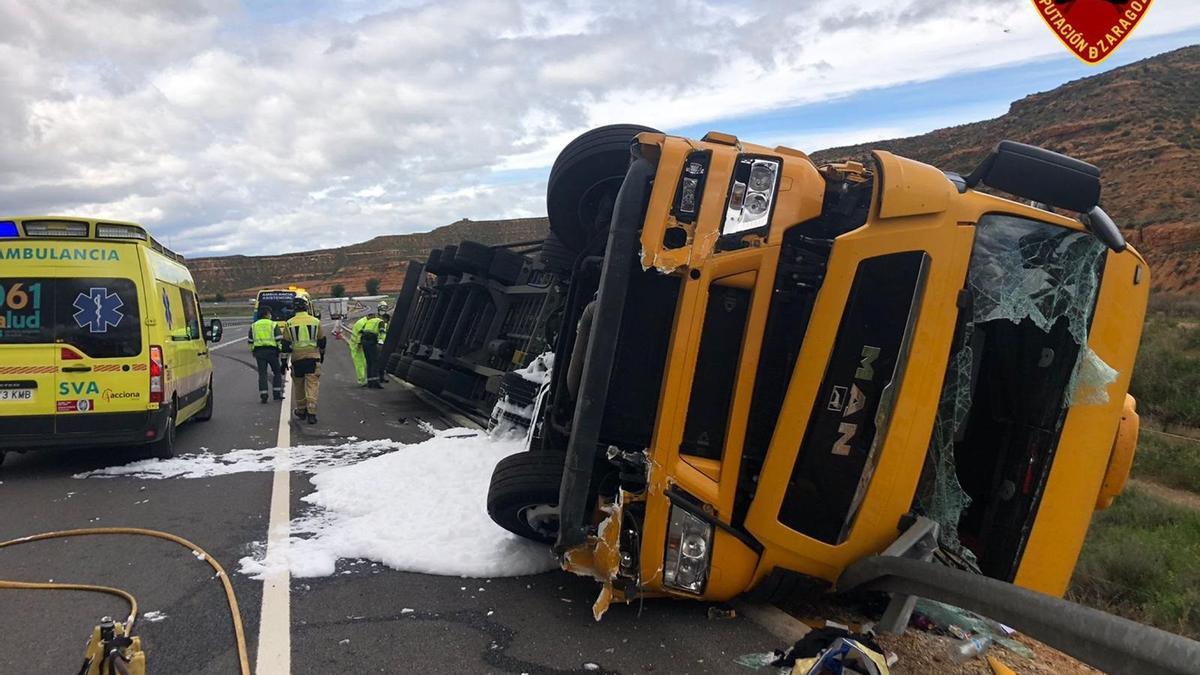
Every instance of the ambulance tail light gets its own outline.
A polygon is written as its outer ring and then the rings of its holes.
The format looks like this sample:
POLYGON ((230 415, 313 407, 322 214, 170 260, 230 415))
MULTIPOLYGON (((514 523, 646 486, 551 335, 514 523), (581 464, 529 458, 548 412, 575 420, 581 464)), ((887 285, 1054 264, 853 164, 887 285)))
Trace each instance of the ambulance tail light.
POLYGON ((149 399, 151 403, 162 403, 164 399, 164 367, 162 349, 160 346, 151 346, 149 352, 150 356, 149 369, 149 390, 150 394, 149 399))

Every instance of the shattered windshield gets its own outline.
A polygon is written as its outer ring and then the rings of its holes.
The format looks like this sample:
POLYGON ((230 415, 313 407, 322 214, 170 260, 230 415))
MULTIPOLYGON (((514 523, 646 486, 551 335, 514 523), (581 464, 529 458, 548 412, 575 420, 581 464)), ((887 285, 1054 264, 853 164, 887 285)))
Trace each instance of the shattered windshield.
POLYGON ((963 439, 975 400, 978 371, 983 355, 977 345, 982 324, 999 321, 1015 324, 1031 324, 1047 335, 1062 328, 1077 348, 1075 361, 1070 367, 1070 379, 1054 422, 1056 434, 1069 406, 1106 403, 1108 387, 1118 374, 1088 347, 1088 332, 1100 282, 1105 250, 1103 244, 1089 234, 1008 215, 993 214, 980 218, 966 285, 972 300, 947 370, 927 458, 927 471, 917 497, 917 510, 940 524, 942 546, 972 562, 975 555, 959 541, 959 518, 972 502, 959 480, 954 446, 963 439))

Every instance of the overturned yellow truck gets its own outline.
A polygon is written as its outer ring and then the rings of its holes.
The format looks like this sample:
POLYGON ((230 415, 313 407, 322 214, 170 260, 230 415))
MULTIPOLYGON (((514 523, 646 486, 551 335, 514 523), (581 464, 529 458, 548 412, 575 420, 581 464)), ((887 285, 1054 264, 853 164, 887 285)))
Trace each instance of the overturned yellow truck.
POLYGON ((552 237, 574 257, 550 381, 538 402, 529 450, 505 459, 495 469, 487 502, 494 521, 525 537, 552 542, 564 568, 602 582, 598 613, 611 602, 663 595, 720 602, 756 588, 771 596, 834 583, 850 564, 886 549, 918 516, 937 522, 946 559, 990 577, 1055 596, 1065 592, 1094 509, 1105 507, 1123 487, 1136 445, 1138 418, 1128 388, 1150 286, 1146 264, 1100 207, 1100 173, 1094 166, 1041 148, 1003 141, 966 177, 878 150, 869 165, 851 162, 819 166, 797 149, 752 145, 718 132, 693 141, 626 124, 590 131, 566 147, 551 172, 548 195, 552 237))

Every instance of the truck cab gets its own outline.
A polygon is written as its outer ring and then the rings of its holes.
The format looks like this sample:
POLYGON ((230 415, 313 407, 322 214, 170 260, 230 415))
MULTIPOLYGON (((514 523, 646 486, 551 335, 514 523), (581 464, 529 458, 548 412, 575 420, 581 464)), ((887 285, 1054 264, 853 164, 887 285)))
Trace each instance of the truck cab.
POLYGON ((552 542, 564 568, 599 580, 598 615, 612 602, 661 595, 721 602, 758 587, 830 587, 849 564, 884 550, 919 516, 939 523, 941 548, 965 568, 1038 591, 1061 596, 1067 585, 1094 509, 1108 504, 1124 482, 1137 434, 1136 407, 1127 393, 1149 290, 1147 266, 1099 206, 1100 174, 1094 166, 1038 148, 1004 141, 967 177, 878 150, 869 165, 849 161, 819 166, 797 149, 753 145, 717 132, 698 140, 612 127, 590 132, 566 147, 552 171, 548 200, 552 232, 577 248, 566 308, 556 345, 553 375, 539 402, 529 451, 502 460, 493 477, 488 508, 496 522, 523 536, 552 542), (624 162, 616 162, 619 134, 625 133, 624 162), (607 144, 608 155, 584 151, 607 144))

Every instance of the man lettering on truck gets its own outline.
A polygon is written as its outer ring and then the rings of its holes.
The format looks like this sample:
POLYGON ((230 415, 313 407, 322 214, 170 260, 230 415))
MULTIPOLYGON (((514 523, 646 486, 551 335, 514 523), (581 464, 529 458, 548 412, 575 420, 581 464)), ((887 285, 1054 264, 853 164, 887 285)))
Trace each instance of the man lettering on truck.
POLYGON ((294 413, 297 418, 306 420, 310 424, 315 424, 317 420, 316 413, 319 387, 320 365, 324 358, 326 339, 321 330, 320 320, 309 314, 309 303, 305 298, 297 297, 294 302, 295 315, 287 321, 288 334, 284 338, 291 347, 293 383, 296 398, 294 413))
POLYGON ((255 321, 248 330, 248 339, 258 368, 258 385, 261 402, 265 404, 268 400, 267 377, 268 368, 272 374, 272 388, 275 400, 283 400, 283 375, 280 363, 280 347, 283 340, 283 332, 273 317, 270 308, 264 306, 259 311, 255 321))

